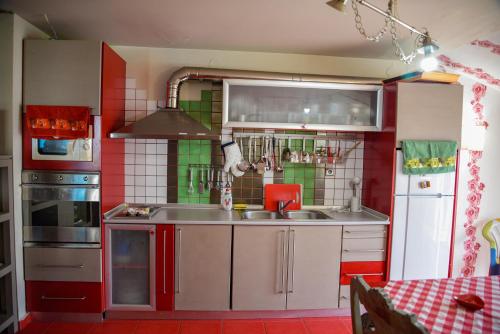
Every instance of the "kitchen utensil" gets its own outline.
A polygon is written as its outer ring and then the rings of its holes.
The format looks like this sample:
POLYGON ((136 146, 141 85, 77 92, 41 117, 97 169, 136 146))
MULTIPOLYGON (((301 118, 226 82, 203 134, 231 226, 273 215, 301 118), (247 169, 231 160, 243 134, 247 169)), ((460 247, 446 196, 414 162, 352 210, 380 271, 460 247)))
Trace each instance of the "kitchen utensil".
POLYGON ((207 186, 209 191, 213 189, 214 173, 214 169, 213 167, 208 169, 208 177, 207 186))
POLYGON ((277 163, 275 168, 276 172, 283 172, 282 157, 282 146, 281 139, 278 139, 278 163, 277 163))
POLYGON ((261 157, 257 163, 257 173, 260 175, 264 174, 266 165, 264 154, 265 148, 264 149, 265 143, 265 142, 263 138, 261 138, 261 157))
POLYGON ((220 191, 222 188, 221 176, 222 172, 223 171, 219 170, 217 172, 217 179, 216 184, 215 186, 216 190, 220 191))
POLYGON ((474 312, 483 308, 485 304, 483 300, 478 296, 473 294, 465 294, 461 295, 455 296, 453 298, 457 303, 458 304, 469 310, 474 312))
POLYGON ((288 138, 287 144, 284 150, 283 151, 282 155, 282 159, 286 161, 290 161, 291 156, 291 152, 290 148, 291 140, 292 139, 288 138))
POLYGON ((188 194, 192 194, 194 193, 193 178, 193 169, 189 167, 188 172, 189 183, 188 188, 188 194))
POLYGON ((311 157, 309 152, 306 152, 306 139, 304 138, 302 142, 302 150, 301 155, 302 159, 301 159, 303 163, 310 163, 311 161, 311 157))
POLYGON ((198 192, 199 194, 203 194, 204 192, 204 172, 203 168, 200 168, 199 171, 199 175, 198 192))
POLYGON ((341 162, 355 149, 362 143, 360 142, 356 142, 350 149, 346 150, 342 153, 341 154, 339 150, 339 157, 338 155, 337 160, 339 160, 341 162))
POLYGON ((255 170, 257 170, 257 138, 253 138, 253 153, 252 164, 252 168, 255 170))
POLYGON ((251 166, 250 162, 246 160, 245 159, 244 154, 243 143, 243 139, 244 138, 240 137, 240 149, 242 157, 242 159, 238 164, 237 166, 239 171, 245 172, 249 170, 251 166))

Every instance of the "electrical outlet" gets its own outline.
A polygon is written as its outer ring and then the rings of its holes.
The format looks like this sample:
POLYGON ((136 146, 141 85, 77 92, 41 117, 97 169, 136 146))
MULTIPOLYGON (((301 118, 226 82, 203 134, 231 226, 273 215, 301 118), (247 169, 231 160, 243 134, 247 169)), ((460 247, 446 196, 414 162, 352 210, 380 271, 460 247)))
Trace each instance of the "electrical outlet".
POLYGON ((328 168, 326 169, 325 170, 325 175, 328 176, 334 176, 334 169, 332 168, 328 168))

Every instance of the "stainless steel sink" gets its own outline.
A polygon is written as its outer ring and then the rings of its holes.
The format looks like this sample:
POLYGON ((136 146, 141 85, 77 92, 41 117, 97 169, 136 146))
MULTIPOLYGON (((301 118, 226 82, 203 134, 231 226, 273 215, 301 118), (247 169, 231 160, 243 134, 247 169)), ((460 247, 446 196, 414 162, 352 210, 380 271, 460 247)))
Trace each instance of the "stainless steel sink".
POLYGON ((269 211, 263 210, 246 210, 248 211, 244 211, 240 214, 242 219, 255 220, 276 219, 284 219, 276 212, 269 211))
POLYGON ((283 214, 285 219, 301 220, 321 220, 334 219, 320 211, 312 210, 297 210, 295 211, 287 211, 283 214))

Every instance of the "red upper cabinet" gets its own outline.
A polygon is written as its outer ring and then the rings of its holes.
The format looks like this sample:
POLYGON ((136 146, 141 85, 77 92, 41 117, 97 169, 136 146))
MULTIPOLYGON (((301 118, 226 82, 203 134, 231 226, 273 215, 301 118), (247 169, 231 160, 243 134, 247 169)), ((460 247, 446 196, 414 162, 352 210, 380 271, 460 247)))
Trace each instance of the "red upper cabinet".
POLYGON ((156 246, 156 309, 159 311, 173 311, 174 301, 174 225, 157 225, 156 246))

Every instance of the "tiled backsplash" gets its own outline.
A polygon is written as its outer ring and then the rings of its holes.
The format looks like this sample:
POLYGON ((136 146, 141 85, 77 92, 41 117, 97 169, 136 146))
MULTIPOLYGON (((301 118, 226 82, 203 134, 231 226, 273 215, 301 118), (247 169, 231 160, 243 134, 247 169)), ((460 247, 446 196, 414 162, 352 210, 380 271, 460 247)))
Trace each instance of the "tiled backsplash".
MULTIPOLYGON (((140 140, 126 139, 125 167, 126 201, 138 203, 164 203, 168 202, 189 203, 219 203, 219 195, 217 190, 209 191, 205 188, 201 194, 198 190, 200 169, 205 170, 204 177, 206 182, 206 168, 199 165, 211 165, 220 166, 223 162, 220 142, 201 140, 140 140), (193 193, 188 192, 190 166, 193 172, 193 193)), ((331 146, 340 147, 343 153, 360 140, 360 145, 356 148, 341 162, 329 167, 324 164, 308 164, 284 162, 284 172, 266 171, 263 176, 249 170, 243 177, 233 179, 233 203, 263 204, 263 185, 267 183, 299 183, 303 185, 303 205, 335 205, 343 206, 348 205, 352 192, 350 181, 354 176, 363 177, 363 134, 357 134, 355 139, 336 140, 331 146), (327 167, 333 168, 333 175, 324 175, 327 167)), ((230 140, 232 136, 232 129, 222 129, 222 87, 220 83, 213 83, 210 90, 205 87, 198 91, 199 99, 193 98, 193 94, 189 93, 189 99, 181 99, 178 105, 192 117, 208 127, 221 131, 223 141, 230 140)), ((165 100, 146 100, 146 91, 136 88, 134 79, 129 78, 126 82, 126 123, 130 124, 156 111, 157 106, 165 107, 165 100)), ((302 139, 292 139, 290 149, 298 151, 302 150, 302 139)), ((313 140, 306 140, 306 151, 313 151, 313 140)), ((316 140, 316 147, 326 146, 326 141, 316 140)), ((248 151, 248 142, 244 140, 243 151, 246 156, 248 151)), ((262 130, 234 130, 240 132, 262 132, 262 130)), ((274 130, 265 130, 271 137, 274 130)), ((182 88, 189 89, 190 83, 182 88)), ((258 142, 258 152, 260 152, 260 142, 258 142)), ((286 133, 298 133, 287 131, 286 133)))

